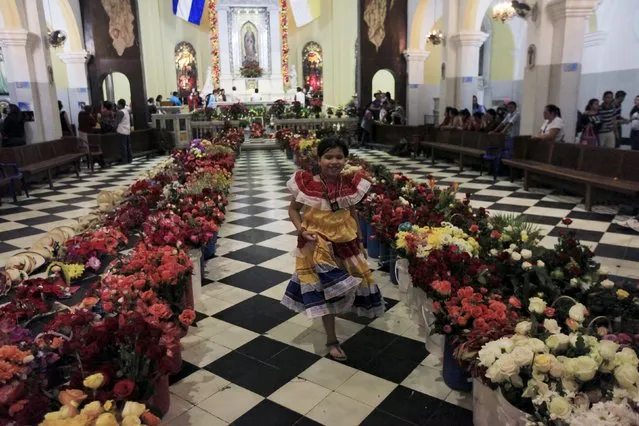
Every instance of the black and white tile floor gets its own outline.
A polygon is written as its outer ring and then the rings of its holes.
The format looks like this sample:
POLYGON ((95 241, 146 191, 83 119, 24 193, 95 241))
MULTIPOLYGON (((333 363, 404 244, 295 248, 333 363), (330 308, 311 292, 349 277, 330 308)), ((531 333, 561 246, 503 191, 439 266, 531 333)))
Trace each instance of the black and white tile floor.
MULTIPOLYGON (((350 359, 343 365, 326 358, 325 337, 321 324, 285 309, 279 302, 295 264, 290 254, 296 244, 295 231, 287 216, 288 194, 284 184, 296 168, 278 151, 253 151, 243 153, 236 166, 226 223, 222 227, 216 257, 207 263, 201 298, 195 303, 199 320, 184 339, 183 370, 171 378, 171 410, 163 421, 171 425, 332 425, 472 425, 472 396, 450 390, 442 381, 440 361, 424 349, 424 336, 410 318, 386 272, 374 271, 388 304, 385 316, 371 321, 348 315, 338 320, 338 334, 350 359)), ((580 198, 557 195, 545 190, 522 191, 520 182, 497 181, 470 170, 459 174, 457 166, 447 163, 430 164, 422 160, 402 159, 377 151, 360 151, 356 153, 372 163, 381 163, 419 180, 432 173, 441 185, 459 181, 462 193, 472 192, 473 205, 497 212, 521 213, 546 231, 542 245, 554 245, 561 227, 561 217, 570 216, 581 240, 592 246, 599 260, 619 279, 639 279, 639 235, 612 222, 627 219, 617 215, 617 209, 603 206, 586 213, 580 198)), ((130 183, 139 172, 160 160, 138 161, 128 166, 118 166, 78 179, 71 177, 58 180, 55 191, 35 189, 31 198, 16 205, 4 204, 0 210, 0 263, 17 249, 29 247, 39 234, 65 220, 79 216, 95 204, 95 197, 100 189, 130 183)))

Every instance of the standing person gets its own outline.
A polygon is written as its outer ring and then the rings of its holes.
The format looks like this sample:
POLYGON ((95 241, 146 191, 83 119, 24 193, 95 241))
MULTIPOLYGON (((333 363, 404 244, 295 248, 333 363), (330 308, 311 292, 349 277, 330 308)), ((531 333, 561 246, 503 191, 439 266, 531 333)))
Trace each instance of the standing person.
POLYGON ((254 93, 251 97, 250 100, 250 102, 261 102, 262 99, 260 95, 259 94, 259 89, 257 88, 255 88, 254 93))
POLYGON ((626 97, 627 93, 622 90, 615 92, 615 98, 613 103, 617 110, 617 114, 615 126, 615 134, 616 142, 615 147, 618 148, 621 146, 622 136, 622 124, 626 124, 629 123, 629 120, 622 118, 622 105, 626 97))
POLYGON ((78 113, 78 138, 82 140, 87 151, 88 151, 88 134, 93 132, 93 128, 94 128, 96 124, 96 120, 91 111, 91 105, 85 105, 83 109, 78 113))
POLYGON ((126 103, 124 99, 120 99, 117 103, 118 110, 117 112, 116 121, 117 125, 116 132, 120 141, 121 159, 122 163, 132 163, 132 149, 130 136, 131 130, 131 118, 129 110, 126 107, 126 103))
POLYGON ((380 113, 382 106, 381 96, 381 92, 378 92, 374 94, 374 99, 372 103, 369 107, 369 108, 373 114, 373 118, 376 120, 379 120, 380 113))
POLYGON ((294 98, 295 102, 299 102, 301 106, 305 105, 305 99, 306 97, 301 87, 297 87, 297 91, 294 98))
POLYGON ((634 100, 634 105, 629 115, 629 119, 631 126, 630 140, 631 144, 632 150, 639 150, 639 96, 636 96, 634 100))
POLYGON ((473 95, 472 100, 472 111, 473 115, 478 112, 483 114, 484 113, 486 112, 485 107, 482 105, 478 104, 478 100, 477 96, 473 95))
POLYGON ((199 95, 197 91, 196 91, 194 87, 188 97, 188 104, 189 110, 190 112, 197 108, 199 105, 199 95))
POLYGON ((62 132, 63 137, 66 136, 73 136, 72 126, 69 117, 67 113, 64 109, 63 103, 59 100, 58 101, 59 113, 60 121, 62 132))
POLYGON ((151 97, 147 99, 147 109, 149 116, 152 116, 153 114, 157 114, 158 112, 157 106, 156 106, 153 98, 151 97))
POLYGON ((600 122, 601 122, 598 132, 598 138, 600 147, 615 148, 616 144, 615 127, 617 118, 619 114, 619 109, 615 105, 612 91, 606 91, 603 96, 603 101, 600 106, 599 113, 600 122))
POLYGON ((327 337, 326 345, 332 358, 337 361, 346 361, 347 357, 336 336, 335 315, 348 312, 354 312, 361 316, 374 317, 382 315, 385 309, 382 295, 371 274, 362 247, 356 207, 372 185, 359 174, 348 176, 341 175, 349 153, 346 143, 336 137, 327 137, 321 141, 317 149, 320 173, 316 175, 308 171, 297 171, 286 185, 293 195, 289 208, 289 215, 298 233, 295 271, 282 299, 282 304, 297 312, 304 312, 311 318, 321 317, 327 337))
POLYGON ((237 90, 235 86, 234 87, 233 85, 232 90, 230 97, 230 101, 234 103, 236 103, 240 102, 240 98, 237 92, 237 90))
POLYGON ((594 98, 589 100, 584 112, 581 116, 581 123, 582 130, 579 142, 582 144, 592 146, 599 146, 599 142, 597 133, 601 123, 599 112, 600 105, 598 99, 594 98))
POLYGON ((543 115, 545 120, 540 130, 534 138, 543 140, 547 140, 557 142, 562 142, 564 138, 564 124, 561 115, 560 109, 555 104, 549 104, 544 108, 543 115))
POLYGON ((177 91, 174 91, 169 99, 170 102, 175 106, 182 106, 182 101, 179 99, 177 91))
POLYGON ((507 110, 508 112, 501 123, 497 127, 494 131, 489 133, 500 133, 504 134, 509 138, 519 136, 520 119, 520 115, 517 109, 517 104, 512 101, 507 104, 507 110))
POLYGON ((360 124, 361 132, 361 137, 359 146, 365 147, 367 143, 372 143, 373 124, 374 120, 374 116, 370 108, 370 104, 365 110, 360 124))
POLYGON ((2 124, 2 147, 11 147, 24 145, 26 144, 25 133, 25 122, 21 112, 17 105, 13 104, 9 104, 8 113, 2 124))
POLYGON ((103 109, 101 110, 100 125, 103 133, 108 133, 115 132, 116 128, 115 123, 116 116, 113 111, 113 104, 109 101, 104 101, 103 105, 103 109))
POLYGON ((227 102, 227 97, 225 93, 225 89, 221 88, 223 89, 220 89, 219 93, 221 100, 221 102, 227 102))

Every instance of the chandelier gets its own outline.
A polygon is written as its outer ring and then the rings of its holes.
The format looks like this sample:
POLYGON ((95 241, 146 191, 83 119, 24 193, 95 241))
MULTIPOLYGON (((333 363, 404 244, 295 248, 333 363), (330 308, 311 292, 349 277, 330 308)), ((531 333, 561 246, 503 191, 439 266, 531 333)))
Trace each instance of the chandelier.
POLYGON ((493 7, 492 18, 497 21, 501 21, 503 23, 513 18, 518 13, 513 6, 512 1, 504 1, 498 4, 493 7))
POLYGON ((428 33, 427 38, 430 43, 434 45, 438 45, 442 43, 444 37, 442 32, 439 30, 433 30, 428 33))

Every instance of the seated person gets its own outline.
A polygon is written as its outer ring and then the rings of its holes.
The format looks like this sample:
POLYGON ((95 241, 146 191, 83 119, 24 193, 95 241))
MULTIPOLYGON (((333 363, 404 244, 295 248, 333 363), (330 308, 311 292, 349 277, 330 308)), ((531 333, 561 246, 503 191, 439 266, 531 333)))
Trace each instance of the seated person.
POLYGON ((2 147, 8 147, 24 145, 26 144, 25 134, 25 130, 24 128, 25 124, 23 116, 17 105, 13 104, 9 105, 8 113, 3 122, 2 131, 2 147))
POLYGON ((450 125, 452 121, 452 117, 451 112, 454 109, 451 107, 446 107, 443 121, 438 125, 437 124, 436 128, 446 128, 446 126, 450 125))
POLYGON ((477 131, 481 131, 481 127, 483 119, 484 113, 480 112, 475 112, 470 118, 469 120, 470 124, 468 129, 466 130, 477 131))
POLYGON ((451 108, 450 115, 451 115, 451 119, 449 124, 445 126, 442 127, 442 129, 446 129, 450 130, 455 129, 462 129, 463 125, 463 123, 461 115, 459 111, 455 108, 451 108))
POLYGON ((550 104, 545 107, 543 114, 545 120, 541 127, 540 132, 535 135, 534 138, 544 140, 548 140, 556 142, 562 142, 564 138, 564 126, 560 110, 556 105, 550 104))
POLYGON ((495 110, 491 108, 487 110, 482 119, 481 127, 481 131, 486 132, 490 132, 496 129, 496 128, 500 123, 497 118, 497 114, 495 110))

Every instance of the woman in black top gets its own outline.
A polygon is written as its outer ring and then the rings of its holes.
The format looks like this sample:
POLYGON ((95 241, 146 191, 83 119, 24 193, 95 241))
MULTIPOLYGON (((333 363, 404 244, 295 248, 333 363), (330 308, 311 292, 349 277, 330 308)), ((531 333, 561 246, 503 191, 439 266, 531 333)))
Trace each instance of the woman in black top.
POLYGON ((63 136, 73 136, 73 133, 71 129, 71 124, 68 115, 64 109, 63 105, 61 101, 58 101, 59 110, 61 127, 63 136))
POLYGON ((2 136, 3 137, 2 144, 3 147, 7 147, 25 145, 26 143, 25 137, 24 122, 21 111, 19 109, 15 104, 10 104, 8 114, 3 123, 2 136))

